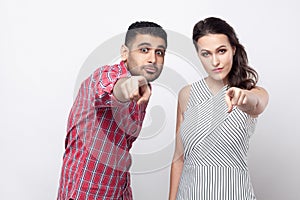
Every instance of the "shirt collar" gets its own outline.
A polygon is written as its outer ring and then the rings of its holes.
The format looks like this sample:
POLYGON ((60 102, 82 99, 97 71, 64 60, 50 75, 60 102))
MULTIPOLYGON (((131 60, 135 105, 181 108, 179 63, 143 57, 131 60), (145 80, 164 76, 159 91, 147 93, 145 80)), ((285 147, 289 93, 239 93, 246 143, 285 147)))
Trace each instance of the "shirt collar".
POLYGON ((124 61, 121 61, 120 64, 119 64, 122 70, 122 71, 126 73, 128 77, 132 76, 130 72, 127 67, 127 66, 124 61))

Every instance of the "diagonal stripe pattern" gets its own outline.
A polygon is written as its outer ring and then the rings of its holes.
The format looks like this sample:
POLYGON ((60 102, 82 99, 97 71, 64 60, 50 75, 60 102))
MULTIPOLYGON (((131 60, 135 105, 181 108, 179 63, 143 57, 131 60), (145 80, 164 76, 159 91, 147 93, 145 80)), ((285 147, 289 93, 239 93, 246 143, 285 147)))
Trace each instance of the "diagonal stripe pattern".
POLYGON ((252 200, 256 199, 254 193, 251 183, 249 171, 247 165, 247 154, 249 146, 249 139, 255 127, 256 119, 251 118, 250 116, 236 108, 235 107, 231 113, 227 113, 227 106, 224 97, 228 86, 224 86, 216 95, 212 95, 204 79, 192 84, 188 105, 184 116, 184 120, 181 125, 180 133, 184 149, 184 165, 182 173, 177 196, 177 200, 252 200))

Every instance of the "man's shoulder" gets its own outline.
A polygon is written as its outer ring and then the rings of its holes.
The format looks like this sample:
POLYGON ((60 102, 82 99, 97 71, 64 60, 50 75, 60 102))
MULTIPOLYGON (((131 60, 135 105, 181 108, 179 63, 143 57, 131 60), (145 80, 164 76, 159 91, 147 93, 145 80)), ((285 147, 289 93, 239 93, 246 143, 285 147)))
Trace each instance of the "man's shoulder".
POLYGON ((122 73, 127 73, 127 69, 124 64, 123 62, 119 62, 121 63, 111 64, 103 65, 97 68, 94 72, 95 73, 119 73, 124 74, 122 73))

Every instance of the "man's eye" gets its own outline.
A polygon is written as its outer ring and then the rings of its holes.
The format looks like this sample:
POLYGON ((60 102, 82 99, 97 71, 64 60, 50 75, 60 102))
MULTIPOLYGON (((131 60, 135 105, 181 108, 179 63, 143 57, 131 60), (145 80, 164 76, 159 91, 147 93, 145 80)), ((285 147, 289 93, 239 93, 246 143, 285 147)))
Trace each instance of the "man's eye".
POLYGON ((156 50, 156 54, 160 56, 164 56, 165 55, 165 51, 161 50, 156 50))
POLYGON ((142 48, 139 50, 143 53, 148 53, 149 52, 149 48, 142 48))

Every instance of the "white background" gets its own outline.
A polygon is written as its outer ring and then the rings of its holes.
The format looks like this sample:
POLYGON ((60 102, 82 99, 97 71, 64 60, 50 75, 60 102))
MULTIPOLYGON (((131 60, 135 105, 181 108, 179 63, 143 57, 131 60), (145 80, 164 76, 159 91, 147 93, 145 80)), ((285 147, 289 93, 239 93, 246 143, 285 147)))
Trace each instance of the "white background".
MULTIPOLYGON (((0 199, 51 200, 56 198, 60 170, 64 147, 65 130, 69 111, 72 105, 75 82, 82 65, 91 52, 103 42, 120 33, 124 32, 133 21, 146 20, 157 22, 165 28, 191 37, 193 25, 201 19, 210 16, 222 17, 234 27, 242 43, 246 47, 250 63, 260 74, 260 84, 269 91, 270 101, 257 126, 256 132, 251 141, 249 162, 252 180, 258 199, 263 200, 299 200, 300 173, 300 142, 299 113, 300 109, 299 98, 299 57, 300 35, 299 23, 300 15, 297 0, 273 1, 269 0, 235 1, 181 1, 177 3, 173 1, 94 1, 54 0, 50 1, 32 0, 0 0, 0 110, 0 199)), ((139 200, 152 199, 162 200, 167 198, 169 179, 168 180, 169 167, 151 173, 133 174, 132 183, 135 199, 139 200)))

